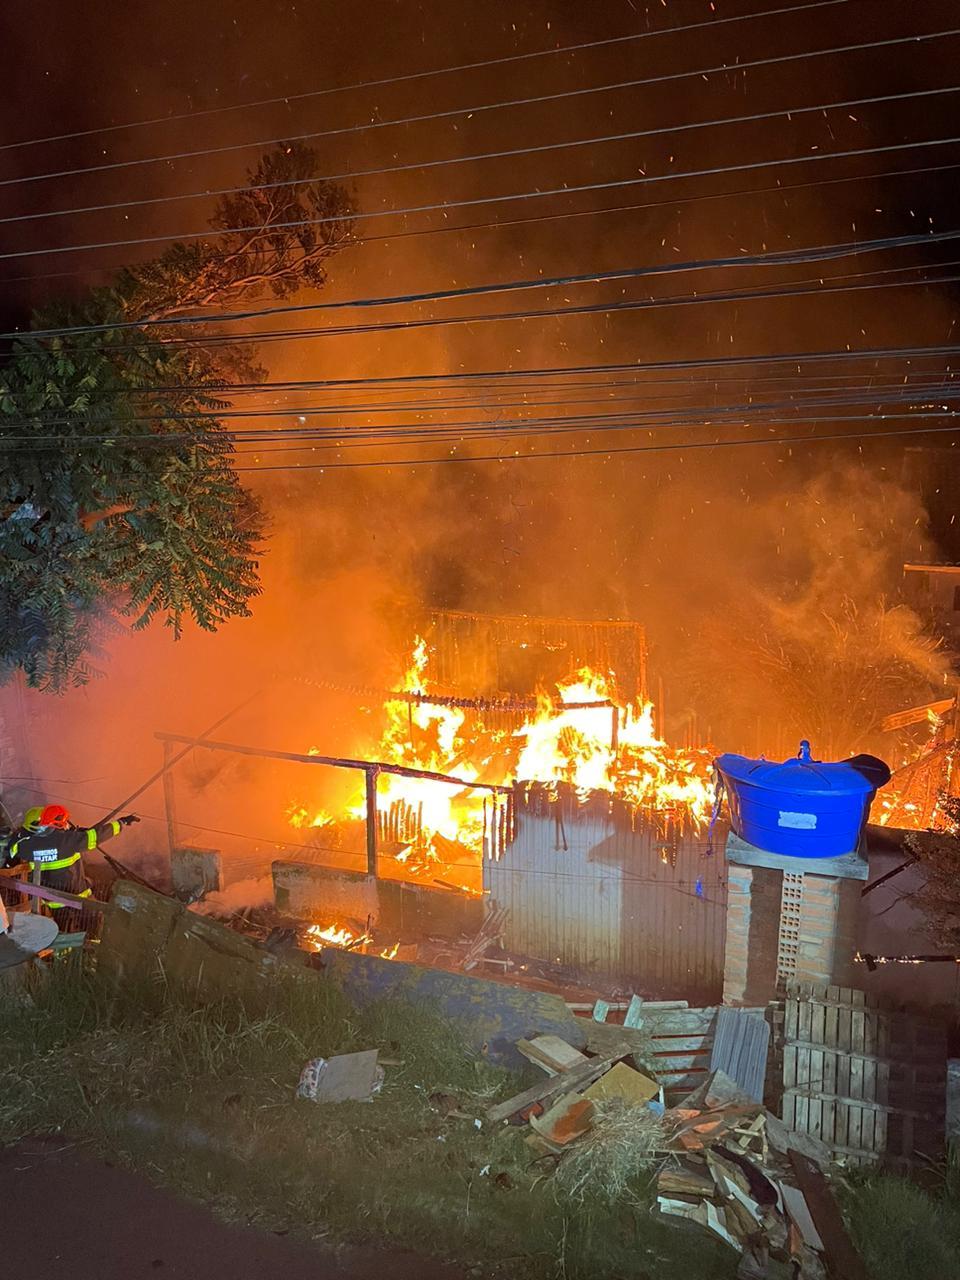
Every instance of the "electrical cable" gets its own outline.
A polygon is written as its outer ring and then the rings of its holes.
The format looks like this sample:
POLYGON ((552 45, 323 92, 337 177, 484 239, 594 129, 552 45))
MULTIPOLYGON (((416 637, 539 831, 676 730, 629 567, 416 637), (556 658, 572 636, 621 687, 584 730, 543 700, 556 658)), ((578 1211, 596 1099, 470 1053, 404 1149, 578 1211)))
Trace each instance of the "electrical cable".
POLYGON ((301 466, 271 465, 260 467, 234 467, 235 472, 247 473, 324 471, 328 470, 409 467, 464 463, 473 464, 487 462, 503 463, 536 460, 658 452, 670 452, 768 445, 793 445, 848 440, 859 440, 923 435, 960 434, 960 425, 940 428, 929 427, 873 432, 833 433, 821 435, 766 437, 732 440, 682 442, 673 444, 548 451, 532 454, 507 454, 450 456, 441 458, 403 459, 386 462, 345 462, 306 464, 301 466))
MULTIPOLYGON (((288 449, 254 448, 222 458, 224 465, 245 454, 309 450, 312 442, 331 440, 329 445, 313 443, 313 447, 335 448, 338 452, 356 448, 385 448, 402 444, 444 443, 453 436, 457 445, 480 440, 508 437, 521 440, 538 435, 615 431, 666 430, 692 426, 715 427, 734 417, 744 427, 759 417, 769 426, 824 422, 882 421, 894 418, 913 420, 960 416, 943 404, 933 411, 882 412, 882 405, 898 406, 919 398, 907 389, 896 389, 886 394, 833 396, 820 401, 792 402, 774 401, 711 407, 691 406, 683 410, 667 409, 650 411, 517 419, 506 424, 485 419, 463 422, 409 426, 385 423, 367 429, 335 430, 299 429, 270 431, 258 441, 262 445, 279 438, 304 440, 306 444, 288 449), (869 414, 810 415, 807 407, 859 407, 865 400, 878 408, 869 414), (797 410, 784 419, 771 418, 772 411, 797 410)), ((178 436, 123 437, 115 434, 109 437, 49 437, 19 441, 5 451, 32 453, 46 447, 72 452, 111 443, 141 443, 169 448, 182 442, 197 445, 196 439, 178 436)), ((257 442, 238 433, 224 433, 222 438, 247 444, 257 442)), ((932 397, 954 401, 960 389, 955 394, 932 397)))
MULTIPOLYGON (((621 363, 526 368, 376 376, 375 377, 280 381, 269 383, 228 384, 214 388, 219 392, 233 393, 239 390, 311 389, 315 388, 356 390, 397 384, 412 385, 467 382, 472 384, 479 380, 514 380, 527 377, 573 376, 628 372, 638 373, 758 365, 815 363, 824 361, 873 360, 935 358, 960 354, 960 344, 942 344, 934 346, 890 347, 820 350, 805 350, 781 353, 715 356, 621 363)), ((191 390, 210 391, 210 385, 178 386, 148 388, 147 392, 191 390)))
MULTIPOLYGON (((497 282, 488 284, 316 303, 299 303, 224 312, 94 324, 55 327, 25 331, 0 332, 0 341, 37 340, 95 334, 230 323, 278 316, 436 302, 590 284, 599 284, 695 272, 749 267, 792 266, 860 256, 871 253, 960 240, 960 228, 939 232, 932 231, 784 250, 618 268, 612 270, 497 282)), ((259 340, 257 333, 229 334, 230 342, 246 339, 259 340)), ((111 343, 101 349, 111 350, 111 343)))
MULTIPOLYGON (((672 407, 645 411, 583 414, 575 417, 519 417, 503 422, 499 418, 421 423, 375 423, 343 427, 340 423, 322 427, 277 427, 258 430, 238 429, 221 432, 221 438, 235 444, 265 444, 280 440, 296 439, 311 442, 328 439, 356 441, 374 436, 378 442, 393 434, 407 440, 426 433, 461 434, 475 430, 487 435, 525 435, 532 428, 554 423, 573 423, 577 430, 604 429, 604 422, 627 417, 632 427, 656 425, 656 418, 680 411, 672 407)), ((771 411, 834 404, 894 404, 921 399, 950 399, 960 395, 960 383, 947 384, 941 381, 936 384, 861 388, 853 387, 806 388, 802 398, 770 401, 750 399, 746 402, 703 407, 694 405, 682 412, 712 420, 731 414, 736 416, 761 415, 771 411)), ((78 450, 119 443, 126 447, 140 442, 167 449, 181 443, 194 447, 199 441, 194 433, 121 433, 78 435, 48 434, 0 437, 0 451, 15 452, 48 448, 78 450)), ((499 407, 541 408, 574 404, 649 402, 650 396, 636 395, 627 397, 556 401, 532 405, 521 402, 499 407)), ((301 420, 310 414, 338 411, 301 407, 297 413, 301 420)), ((274 410, 254 410, 248 416, 273 418, 280 415, 274 410)), ((382 412, 390 409, 387 405, 361 412, 382 412)), ((134 417, 134 423, 158 419, 134 417)))
MULTIPOLYGON (((634 88, 708 76, 714 74, 736 74, 748 70, 846 53, 923 43, 960 35, 960 27, 932 32, 840 46, 730 64, 724 64, 677 73, 673 73, 594 88, 583 89, 503 103, 467 107, 450 113, 454 115, 469 114, 516 105, 530 105, 593 92, 607 92, 623 88, 634 88)), ((223 154, 237 151, 258 149, 314 139, 334 133, 346 133, 397 124, 414 123, 416 118, 405 120, 381 122, 331 131, 318 131, 141 158, 127 161, 117 161, 79 168, 58 170, 0 180, 0 187, 22 186, 44 180, 106 172, 223 154)), ((423 120, 439 118, 431 115, 423 120)), ((344 177, 362 175, 340 175, 344 177)))
MULTIPOLYGON (((412 239, 435 235, 462 234, 490 230, 500 230, 529 225, 661 208, 673 208, 692 203, 771 194, 786 194, 790 192, 840 184, 947 172, 960 169, 960 162, 845 176, 757 188, 740 188, 733 191, 708 193, 665 200, 561 212, 530 217, 431 227, 372 236, 350 237, 349 246, 412 239)), ((15 283, 82 277, 94 273, 100 274, 120 270, 129 264, 119 262, 113 266, 91 267, 76 270, 0 278, 0 287, 15 283)))
MULTIPOLYGON (((960 86, 951 85, 935 88, 777 109, 772 111, 679 124, 512 149, 399 164, 380 168, 295 178, 274 182, 169 194, 161 196, 0 217, 0 225, 158 205, 166 205, 185 200, 216 197, 302 186, 313 183, 334 183, 352 179, 386 175, 496 159, 510 158, 596 145, 670 135, 700 129, 759 122, 858 106, 869 106, 960 93, 960 86)), ((403 124, 436 119, 448 114, 464 114, 458 111, 394 122, 403 124)), ((603 91, 605 87, 549 96, 564 97, 603 91)), ((539 102, 547 99, 530 99, 501 105, 522 105, 524 101, 539 102)), ((465 109, 469 114, 490 107, 465 109)), ((363 126, 377 129, 385 124, 363 126)))
POLYGON ((634 186, 640 186, 695 177, 705 177, 816 162, 850 158, 950 145, 960 142, 960 135, 835 152, 824 152, 667 174, 535 190, 398 208, 354 212, 349 214, 274 222, 264 226, 245 225, 198 232, 171 233, 120 240, 92 242, 2 253, 0 261, 102 249, 197 239, 248 231, 274 232, 285 229, 326 224, 352 223, 380 218, 545 198, 634 186))
POLYGON ((719 27, 776 16, 786 16, 846 4, 850 0, 815 0, 814 3, 722 18, 577 44, 536 51, 368 81, 188 112, 18 141, 0 145, 0 152, 130 129, 170 123, 231 112, 284 104, 328 95, 403 83, 445 74, 450 74, 638 41, 658 36, 719 27))
MULTIPOLYGON (((228 347, 241 341, 266 342, 301 340, 362 334, 406 331, 418 329, 546 318, 557 319, 578 315, 613 314, 639 310, 667 309, 678 306, 695 306, 754 300, 771 300, 808 295, 822 297, 836 294, 911 287, 928 288, 960 281, 960 274, 928 279, 890 281, 826 288, 817 280, 812 288, 808 282, 801 282, 808 287, 780 284, 752 289, 735 289, 711 293, 673 295, 657 298, 507 312, 477 313, 461 316, 379 322, 312 329, 265 331, 247 334, 198 336, 137 343, 140 351, 178 346, 228 347)), ((22 358, 47 356, 43 349, 22 352, 22 358)), ((98 350, 124 349, 123 345, 104 344, 98 350)))

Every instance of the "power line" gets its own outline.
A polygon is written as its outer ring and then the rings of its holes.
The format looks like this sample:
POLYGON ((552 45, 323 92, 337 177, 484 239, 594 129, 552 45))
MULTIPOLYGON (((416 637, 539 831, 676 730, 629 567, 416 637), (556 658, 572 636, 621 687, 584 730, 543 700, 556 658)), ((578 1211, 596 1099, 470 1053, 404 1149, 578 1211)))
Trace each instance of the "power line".
MULTIPOLYGON (((722 64, 680 73, 673 73, 594 88, 577 90, 501 104, 478 105, 451 112, 452 115, 476 113, 512 105, 526 105, 596 92, 606 92, 621 88, 635 88, 718 74, 737 73, 747 70, 845 53, 916 44, 960 35, 960 27, 933 32, 840 46, 730 64, 722 64)), ((331 131, 317 131, 142 158, 128 161, 116 161, 83 168, 65 169, 1 180, 0 187, 25 185, 45 180, 111 171, 245 150, 259 149, 327 136, 331 133, 346 133, 414 121, 416 117, 409 120, 381 122, 331 131)), ((432 115, 423 119, 440 118, 432 115)), ((340 175, 344 177, 362 175, 340 175)))
MULTIPOLYGON (((270 223, 266 228, 245 224, 241 226, 215 229, 218 235, 254 230, 276 230, 324 224, 351 223, 380 218, 544 198, 658 183, 696 177, 713 176, 807 163, 882 154, 960 143, 960 135, 837 152, 824 152, 675 173, 544 189, 405 207, 270 223)), ((19 251, 0 254, 0 261, 83 251, 205 238, 211 235, 211 230, 201 232, 169 233, 158 235, 19 251)))
MULTIPOLYGON (((255 453, 275 451, 259 447, 277 439, 296 439, 305 443, 299 448, 334 447, 338 449, 377 446, 454 437, 461 440, 507 436, 514 437, 588 431, 669 429, 692 425, 712 426, 726 418, 737 418, 745 425, 753 418, 761 418, 770 425, 787 425, 798 422, 871 421, 899 418, 920 419, 952 416, 945 404, 933 411, 926 407, 909 414, 881 412, 881 405, 897 406, 923 398, 956 400, 960 389, 895 387, 861 395, 857 388, 828 389, 822 399, 755 401, 725 405, 607 413, 580 414, 566 417, 516 418, 508 421, 486 419, 418 424, 382 423, 353 428, 276 428, 264 432, 234 431, 221 433, 220 439, 235 444, 251 444, 255 453), (877 406, 877 411, 862 415, 810 416, 808 407, 858 407, 864 402, 877 406), (771 411, 795 411, 786 419, 770 418, 771 411)), ((179 444, 196 445, 197 437, 184 434, 126 434, 114 432, 108 435, 9 437, 7 453, 30 452, 46 447, 75 452, 110 444, 174 447, 179 444)))
MULTIPOLYGON (((262 418, 297 417, 302 421, 308 417, 393 412, 437 415, 468 409, 487 409, 498 414, 506 408, 538 409, 576 405, 616 405, 639 401, 645 403, 686 398, 682 396, 652 396, 631 382, 631 394, 553 400, 497 402, 492 406, 482 401, 439 404, 423 401, 411 405, 313 406, 300 405, 243 410, 184 413, 135 414, 125 420, 134 423, 262 418)), ((792 388, 780 393, 794 398, 769 402, 751 398, 748 402, 691 408, 686 412, 713 418, 728 414, 760 413, 779 408, 801 408, 806 404, 860 404, 863 400, 876 405, 932 397, 951 398, 960 392, 959 374, 939 375, 934 383, 898 382, 882 386, 811 385, 792 388), (813 400, 813 395, 829 397, 824 400, 813 400)), ((373 423, 316 427, 232 428, 221 435, 235 443, 269 442, 278 439, 350 439, 396 431, 406 436, 429 431, 450 434, 473 427, 514 433, 529 424, 567 420, 516 417, 507 421, 486 419, 450 422, 444 419, 420 423, 373 423)), ((0 436, 0 450, 5 446, 86 448, 94 444, 142 441, 165 448, 179 442, 197 444, 197 434, 165 432, 86 434, 79 436, 47 432, 15 436, 8 431, 0 436)), ((591 414, 573 420, 594 425, 623 414, 591 414)), ((72 419, 47 419, 43 426, 71 425, 72 419)), ((648 420, 676 410, 650 410, 643 416, 648 420)), ((27 423, 9 424, 26 431, 27 423)))
MULTIPOLYGON (((845 176, 757 188, 741 188, 731 191, 707 193, 665 200, 561 212, 530 217, 440 226, 369 236, 351 238, 350 246, 411 239, 436 235, 461 234, 487 230, 501 230, 514 227, 662 208, 672 208, 687 204, 766 194, 786 194, 790 192, 834 185, 952 171, 960 168, 960 162, 845 176)), ((0 285, 54 279, 77 278, 93 273, 99 274, 119 270, 128 264, 119 262, 112 266, 92 267, 76 270, 0 278, 0 285)), ((579 190, 565 187, 564 192, 579 190)))
MULTIPOLYGON (((138 344, 140 350, 179 346, 229 346, 245 340, 264 342, 310 340, 322 337, 354 336, 358 334, 396 332, 418 329, 553 318, 557 319, 594 314, 615 314, 629 311, 667 309, 678 306, 697 306, 740 301, 771 300, 810 295, 822 297, 836 294, 895 288, 940 286, 960 281, 960 275, 831 287, 823 286, 822 278, 750 289, 734 289, 710 293, 671 295, 667 297, 581 305, 411 320, 400 320, 312 329, 266 331, 237 335, 213 335, 149 341, 138 344)), ((46 354, 41 348, 22 352, 24 358, 36 358, 46 354)), ((122 344, 112 346, 107 343, 100 350, 124 349, 122 344)), ((215 393, 216 387, 207 387, 208 392, 215 393)))
MULTIPOLYGON (((798 365, 798 378, 801 365, 841 362, 905 360, 909 363, 917 360, 950 358, 960 353, 960 344, 931 346, 862 348, 813 351, 807 350, 760 355, 699 357, 655 361, 468 371, 454 373, 387 375, 359 378, 285 380, 268 383, 242 383, 221 385, 211 388, 209 384, 183 384, 142 388, 103 388, 102 396, 198 392, 269 394, 278 391, 337 391, 355 393, 370 389, 412 390, 421 386, 432 387, 438 384, 473 386, 506 382, 512 385, 524 379, 559 379, 629 373, 641 376, 668 371, 683 373, 683 384, 716 381, 716 375, 694 375, 694 370, 765 367, 793 364, 798 365)), ((849 373, 832 375, 836 377, 862 377, 870 374, 849 373)), ((289 407, 276 410, 279 417, 293 411, 289 407)), ((742 381, 749 377, 746 373, 729 380, 742 381)), ((919 370, 915 374, 895 376, 921 376, 919 370)), ((437 403, 433 394, 430 403, 437 403)))
MULTIPOLYGON (((603 272, 592 272, 418 292, 317 303, 301 303, 199 315, 59 327, 18 332, 0 332, 0 340, 47 339, 99 333, 226 323, 286 315, 425 303, 589 284, 597 284, 706 270, 723 270, 729 268, 798 265, 818 261, 829 261, 892 249, 960 240, 960 229, 940 232, 926 232, 786 250, 620 268, 603 272)), ((256 334, 230 334, 231 342, 249 338, 258 339, 256 334)))
MULTIPOLYGON (((326 183, 519 156, 675 134, 693 130, 764 121, 856 106, 867 106, 958 93, 960 85, 935 88, 785 108, 769 111, 566 141, 528 147, 406 163, 373 169, 301 177, 274 182, 197 191, 1 217, 0 225, 155 205, 166 205, 178 201, 264 191, 300 186, 310 183, 326 183)), ((466 109, 462 112, 447 112, 361 127, 365 129, 385 127, 385 123, 403 124, 435 120, 448 115, 468 113, 575 96, 625 87, 621 84, 579 90, 561 94, 466 109)), ((349 130, 332 130, 327 133, 351 132, 349 130)))
POLYGON ((212 386, 208 384, 183 384, 144 388, 104 388, 102 394, 154 394, 193 391, 233 394, 237 392, 271 392, 281 390, 339 390, 354 392, 369 388, 400 387, 441 384, 513 381, 525 378, 559 378, 626 373, 645 374, 664 371, 683 371, 685 382, 696 381, 691 372, 696 369, 706 369, 834 362, 934 359, 960 354, 960 344, 926 346, 807 350, 759 355, 694 357, 668 360, 509 369, 492 369, 452 373, 398 374, 358 378, 338 378, 276 381, 271 383, 241 383, 212 386))
MULTIPOLYGON (((502 463, 556 458, 685 451, 751 446, 804 444, 843 440, 855 440, 960 433, 960 426, 932 427, 873 432, 834 433, 810 436, 764 437, 736 440, 683 442, 674 444, 548 451, 532 454, 509 454, 449 456, 441 458, 402 459, 385 462, 343 462, 308 464, 293 466, 280 464, 261 467, 234 467, 237 473, 293 472, 402 467, 491 462, 502 463)), ((944 417, 959 417, 959 413, 938 415, 944 417)))
POLYGON ((362 89, 376 88, 446 74, 450 74, 638 41, 659 36, 730 25, 777 16, 787 16, 844 4, 849 0, 816 0, 815 3, 723 18, 716 18, 695 23, 536 51, 368 81, 211 108, 61 134, 44 136, 0 145, 0 152, 4 151, 149 126, 274 105, 278 105, 362 89))

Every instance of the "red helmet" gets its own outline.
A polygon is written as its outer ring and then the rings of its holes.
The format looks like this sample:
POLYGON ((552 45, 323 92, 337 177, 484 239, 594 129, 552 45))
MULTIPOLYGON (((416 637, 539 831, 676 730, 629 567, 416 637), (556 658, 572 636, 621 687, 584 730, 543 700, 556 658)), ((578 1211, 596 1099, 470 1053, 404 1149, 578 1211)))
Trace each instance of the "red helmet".
POLYGON ((40 825, 44 827, 50 827, 58 829, 66 829, 70 822, 70 816, 68 811, 64 806, 57 804, 49 804, 43 810, 40 817, 40 825))

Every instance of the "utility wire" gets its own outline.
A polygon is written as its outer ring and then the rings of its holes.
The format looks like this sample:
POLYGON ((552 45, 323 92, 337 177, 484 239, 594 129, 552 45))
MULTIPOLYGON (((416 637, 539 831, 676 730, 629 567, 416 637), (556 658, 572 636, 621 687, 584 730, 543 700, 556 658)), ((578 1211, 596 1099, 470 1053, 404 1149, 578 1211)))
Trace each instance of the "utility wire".
MULTIPOLYGON (((139 423, 162 421, 193 421, 210 416, 214 419, 298 417, 302 421, 309 417, 354 414, 372 415, 387 412, 433 414, 484 408, 499 415, 506 408, 537 410, 575 405, 645 403, 686 398, 682 396, 651 396, 640 387, 628 395, 533 401, 528 400, 488 403, 479 401, 436 406, 426 402, 412 405, 340 406, 295 406, 281 411, 274 407, 223 413, 135 415, 124 421, 139 423)), ((956 375, 940 376, 935 382, 864 386, 812 386, 793 388, 779 394, 797 398, 768 402, 756 399, 757 391, 746 403, 724 404, 688 410, 709 417, 734 412, 763 412, 776 408, 801 407, 810 403, 882 403, 925 398, 949 398, 960 393, 956 375), (811 400, 814 395, 829 396, 829 400, 811 400)), ((313 427, 233 428, 220 434, 234 443, 270 442, 279 439, 349 439, 395 431, 405 436, 424 431, 441 431, 448 434, 470 428, 515 430, 529 423, 554 420, 517 417, 503 423, 498 419, 444 420, 415 423, 370 423, 313 427)), ((0 447, 24 447, 84 448, 107 443, 131 443, 141 441, 166 448, 179 442, 197 444, 196 433, 164 433, 54 434, 46 432, 27 435, 0 434, 0 447)), ((574 421, 594 423, 623 414, 591 414, 574 421)), ((45 427, 72 422, 68 419, 44 420, 45 427)), ((648 410, 647 418, 677 410, 648 410)), ((26 430, 26 423, 9 425, 26 430)))
MULTIPOLYGON (((471 114, 516 105, 526 105, 578 96, 591 92, 607 92, 622 88, 635 88, 719 74, 738 74, 742 71, 846 53, 924 43, 960 35, 960 27, 933 32, 840 46, 730 64, 725 63, 685 72, 673 73, 594 88, 583 89, 496 104, 482 104, 453 111, 452 115, 471 114)), ((21 186, 45 180, 133 168, 246 150, 259 149, 328 136, 332 133, 347 133, 415 121, 417 117, 409 120, 380 122, 330 131, 316 131, 141 158, 127 161, 116 161, 83 168, 64 169, 0 180, 0 187, 21 186)), ((436 119, 440 116, 429 116, 422 119, 436 119)))
MULTIPOLYGON (((223 312, 85 325, 64 326, 20 332, 16 331, 0 332, 0 340, 49 339, 101 333, 228 323, 286 315, 418 304, 590 284, 598 284, 701 271, 733 268, 801 265, 812 262, 829 261, 893 249, 960 240, 960 229, 939 232, 932 231, 753 254, 743 254, 565 275, 372 297, 353 298, 330 302, 289 304, 223 312)), ((230 334, 231 341, 259 337, 255 333, 230 334)))
MULTIPOLYGON (((440 458, 402 459, 385 462, 374 461, 321 463, 292 466, 281 464, 258 467, 234 467, 237 473, 298 472, 349 469, 363 469, 492 462, 501 463, 558 458, 686 451, 769 445, 807 444, 841 440, 856 440, 945 434, 960 435, 960 425, 940 428, 932 427, 814 435, 767 437, 734 440, 700 441, 634 446, 548 451, 532 454, 507 454, 448 456, 440 458)), ((959 413, 938 415, 942 417, 960 417, 959 413)))
MULTIPOLYGON (((869 106, 957 93, 960 86, 949 86, 798 106, 770 111, 680 124, 504 150, 406 163, 377 168, 308 176, 273 182, 187 192, 1 217, 0 225, 173 203, 179 201, 298 187, 311 183, 329 183, 499 159, 682 133, 693 130, 764 121, 858 106, 869 106)), ((411 118, 406 120, 362 126, 363 129, 384 127, 389 123, 403 124, 430 121, 449 115, 470 114, 499 107, 536 103, 626 87, 635 82, 584 89, 542 97, 411 118)), ((349 132, 352 130, 332 130, 327 133, 349 132)))
MULTIPOLYGON (((110 393, 138 395, 179 394, 192 391, 230 395, 240 392, 269 393, 277 391, 340 391, 351 394, 370 389, 413 390, 422 386, 431 388, 439 384, 477 386, 494 386, 503 382, 514 384, 526 378, 554 380, 576 377, 629 373, 643 376, 666 371, 683 372, 683 383, 716 382, 716 375, 694 375, 694 370, 765 367, 796 363, 797 375, 780 375, 799 377, 801 365, 840 362, 906 360, 909 364, 916 360, 949 358, 960 353, 960 344, 921 347, 896 347, 803 351, 741 356, 695 357, 676 360, 492 370, 438 374, 414 374, 345 379, 294 380, 271 383, 229 384, 213 387, 208 384, 133 388, 104 388, 104 398, 110 393)), ((874 374, 849 373, 845 377, 878 376, 874 374)), ((278 415, 291 413, 290 408, 278 409, 278 415)), ((749 375, 742 373, 735 381, 745 380, 749 375)), ((430 403, 437 403, 433 393, 430 403)), ((912 376, 891 374, 885 376, 912 376)))
MULTIPOLYGON (((564 417, 489 419, 417 424, 382 423, 353 428, 280 428, 262 433, 224 432, 220 438, 235 443, 260 445, 279 439, 298 439, 308 448, 329 440, 335 448, 382 446, 429 437, 433 439, 505 436, 517 437, 561 431, 661 429, 689 425, 711 426, 726 418, 750 419, 758 416, 769 423, 870 420, 898 417, 921 419, 944 416, 950 406, 941 404, 936 410, 912 404, 919 399, 955 400, 960 391, 935 388, 928 395, 907 386, 862 394, 855 388, 826 393, 821 399, 757 401, 705 407, 695 405, 679 410, 673 407, 657 410, 583 414, 564 417), (810 408, 835 406, 857 408, 865 402, 878 407, 871 414, 798 418, 810 408), (881 412, 881 406, 906 404, 914 408, 912 414, 881 412), (768 417, 772 412, 796 410, 788 419, 779 420, 768 417)), ((188 435, 128 435, 115 433, 107 435, 15 437, 7 439, 4 452, 31 452, 48 447, 71 452, 103 447, 104 443, 159 446, 169 448, 181 443, 196 445, 197 439, 188 435)), ((252 452, 269 452, 260 446, 252 452)))
POLYGON ((172 233, 121 240, 92 242, 3 253, 0 260, 8 260, 111 248, 204 238, 248 231, 274 232, 282 229, 328 224, 352 223, 380 218, 545 198, 634 186, 642 186, 668 181, 790 166, 818 161, 853 158, 960 143, 960 134, 946 137, 836 152, 823 152, 667 174, 535 190, 398 208, 355 212, 348 214, 274 222, 265 226, 243 225, 199 232, 172 233))
POLYGON ((49 135, 0 145, 0 152, 27 147, 161 124, 168 124, 184 120, 295 102, 341 93, 409 82, 431 77, 589 50, 706 28, 714 28, 777 16, 786 16, 846 4, 849 0, 817 0, 812 3, 723 18, 716 18, 694 23, 572 45, 564 46, 395 76, 216 107, 54 135, 49 135))
MULTIPOLYGON (((711 293, 670 295, 666 297, 560 307, 520 310, 412 320, 402 320, 295 330, 268 330, 238 335, 208 335, 138 343, 139 350, 177 346, 195 346, 210 347, 234 345, 241 341, 268 342, 300 340, 458 326, 519 321, 530 319, 557 319, 596 314, 614 314, 631 311, 668 309, 679 306, 697 306, 740 301, 771 300, 810 295, 821 297, 843 293, 896 288, 940 286, 960 281, 960 275, 826 287, 821 278, 749 289, 733 289, 711 293)), ((37 358, 47 354, 43 349, 27 350, 22 356, 37 358)), ((123 344, 104 344, 98 350, 124 349, 123 344)), ((216 393, 216 387, 209 387, 210 394, 216 393)))
MULTIPOLYGON (((351 237, 349 246, 382 242, 399 241, 437 235, 462 234, 488 230, 500 230, 552 222, 661 208, 673 208, 692 203, 769 194, 787 194, 794 191, 858 182, 953 171, 960 168, 960 163, 954 163, 850 175, 791 184, 779 184, 758 188, 745 188, 663 200, 570 211, 519 218, 440 226, 369 236, 351 237)), ((119 262, 113 266, 93 267, 68 271, 24 275, 17 277, 0 277, 0 286, 23 282, 83 277, 93 273, 102 274, 122 269, 127 263, 119 262)))

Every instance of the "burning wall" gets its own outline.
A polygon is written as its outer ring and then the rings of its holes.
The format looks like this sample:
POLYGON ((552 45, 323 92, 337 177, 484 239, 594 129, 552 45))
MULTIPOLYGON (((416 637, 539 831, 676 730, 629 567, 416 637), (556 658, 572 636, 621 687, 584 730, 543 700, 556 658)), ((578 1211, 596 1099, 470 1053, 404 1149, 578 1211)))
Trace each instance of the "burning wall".
MULTIPOLYGON (((514 704, 515 728, 503 726, 503 704, 434 693, 430 651, 424 639, 417 639, 411 661, 394 696, 387 695, 383 705, 385 728, 369 759, 450 776, 461 781, 446 783, 383 773, 377 788, 378 832, 382 853, 394 856, 395 874, 479 892, 481 855, 500 858, 504 851, 496 836, 503 818, 503 800, 478 784, 506 785, 515 782, 570 788, 583 802, 594 792, 604 793, 647 815, 669 815, 687 828, 702 829, 712 806, 711 753, 707 748, 671 748, 654 733, 652 703, 620 700, 612 676, 585 668, 531 702, 514 704)), ((309 819, 310 805, 297 800, 289 809, 292 825, 336 825, 322 809, 309 819)), ((365 797, 359 793, 347 807, 346 821, 365 817, 365 797)))

